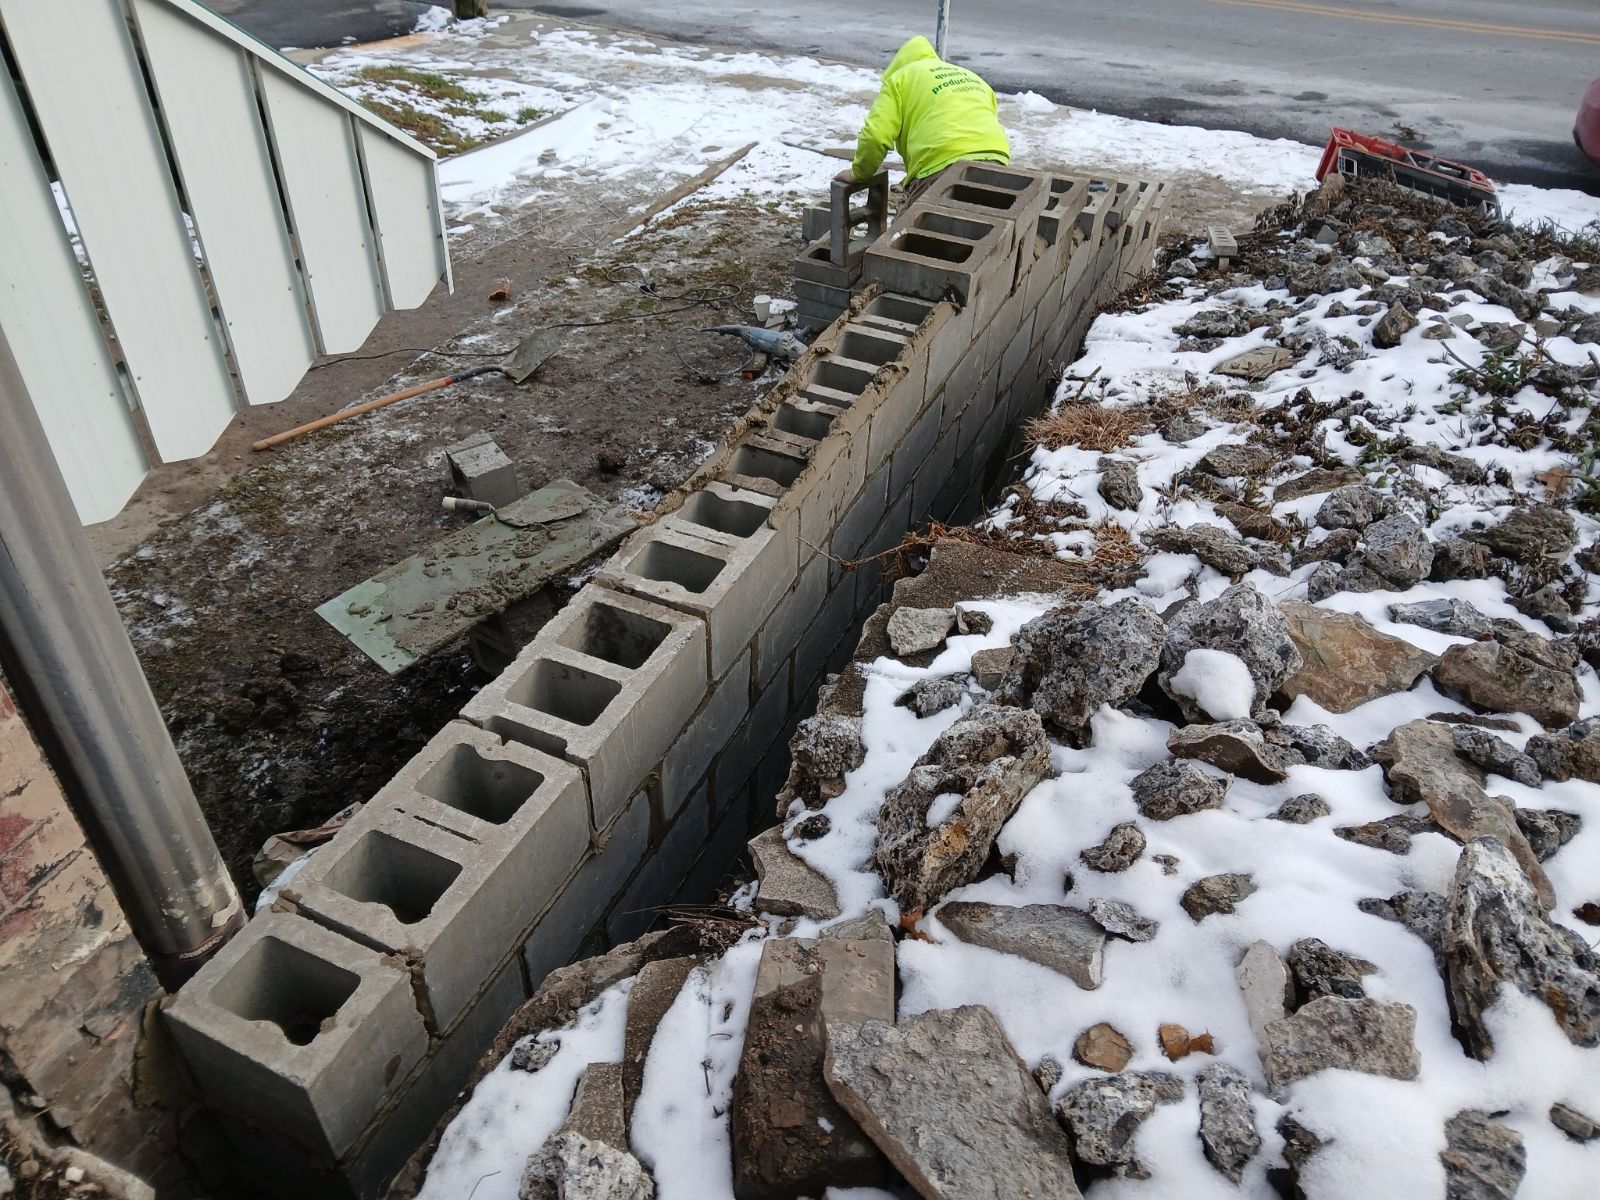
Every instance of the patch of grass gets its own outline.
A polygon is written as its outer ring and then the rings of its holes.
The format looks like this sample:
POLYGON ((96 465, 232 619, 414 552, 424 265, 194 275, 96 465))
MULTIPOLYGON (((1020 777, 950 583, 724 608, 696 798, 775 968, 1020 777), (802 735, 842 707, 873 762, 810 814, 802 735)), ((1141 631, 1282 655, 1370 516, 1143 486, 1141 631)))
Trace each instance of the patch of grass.
POLYGON ((515 115, 515 120, 520 124, 528 124, 539 120, 543 115, 542 110, 531 106, 526 106, 519 109, 515 115))
POLYGON ((474 106, 486 99, 481 93, 474 92, 457 82, 436 73, 419 71, 404 66, 366 66, 357 72, 358 77, 366 81, 422 94, 439 101, 451 101, 474 106))
POLYGON ((1056 450, 1071 446, 1098 452, 1108 452, 1128 445, 1137 436, 1152 428, 1147 414, 1140 408, 1104 407, 1097 403, 1064 404, 1058 411, 1033 418, 1025 428, 1025 436, 1033 443, 1047 450, 1056 450))
POLYGON ((423 111, 404 103, 394 104, 368 99, 362 102, 374 114, 403 130, 436 152, 443 155, 458 154, 474 148, 481 143, 479 139, 465 135, 451 127, 441 116, 423 111))

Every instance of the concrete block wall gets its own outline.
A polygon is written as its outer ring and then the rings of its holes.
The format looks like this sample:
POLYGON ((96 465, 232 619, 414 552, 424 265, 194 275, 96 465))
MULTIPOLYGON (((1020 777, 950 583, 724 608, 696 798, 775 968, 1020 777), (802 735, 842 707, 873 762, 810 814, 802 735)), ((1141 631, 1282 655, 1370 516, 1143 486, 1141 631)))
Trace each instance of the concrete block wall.
POLYGON ((294 1158, 273 1184, 301 1196, 373 1197, 453 1097, 477 1052, 553 968, 641 933, 664 902, 708 900, 752 834, 770 823, 794 728, 814 708, 816 688, 851 655, 859 622, 880 602, 886 553, 925 520, 970 517, 1003 472, 1013 427, 1043 404, 1057 365, 1072 357, 1096 305, 1151 260, 1165 192, 1149 184, 1065 178, 972 163, 948 177, 862 254, 863 291, 700 468, 519 654, 281 893, 275 905, 167 1006, 167 1018, 208 1106, 222 1117, 243 1161, 294 1158))

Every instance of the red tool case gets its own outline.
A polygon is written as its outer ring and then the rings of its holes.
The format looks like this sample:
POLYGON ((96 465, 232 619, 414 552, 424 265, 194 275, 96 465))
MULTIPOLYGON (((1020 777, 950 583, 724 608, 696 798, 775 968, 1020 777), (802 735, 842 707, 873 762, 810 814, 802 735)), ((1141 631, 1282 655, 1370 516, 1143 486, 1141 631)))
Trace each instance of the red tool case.
POLYGON ((1493 183, 1481 172, 1467 165, 1344 128, 1334 127, 1315 175, 1320 182, 1330 170, 1336 169, 1347 176, 1384 179, 1407 189, 1499 217, 1500 207, 1493 183))

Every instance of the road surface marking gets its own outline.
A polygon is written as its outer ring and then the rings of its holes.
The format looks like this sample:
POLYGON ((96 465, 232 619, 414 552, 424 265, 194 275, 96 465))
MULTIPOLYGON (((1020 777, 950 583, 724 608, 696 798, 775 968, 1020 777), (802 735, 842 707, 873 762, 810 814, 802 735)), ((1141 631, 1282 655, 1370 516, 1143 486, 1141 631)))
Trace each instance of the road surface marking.
POLYGON ((1600 46, 1600 34, 1473 21, 1408 15, 1347 8, 1325 4, 1306 3, 1301 0, 1212 0, 1219 3, 1268 9, 1282 12, 1430 28, 1445 31, 1508 37, 1531 38, 1600 46))

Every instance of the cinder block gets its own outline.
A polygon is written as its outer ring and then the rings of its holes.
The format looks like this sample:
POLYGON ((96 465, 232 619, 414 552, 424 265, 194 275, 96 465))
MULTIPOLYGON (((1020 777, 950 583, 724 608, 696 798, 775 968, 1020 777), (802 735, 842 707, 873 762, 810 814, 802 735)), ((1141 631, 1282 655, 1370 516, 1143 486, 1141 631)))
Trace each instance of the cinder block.
POLYGON ((1017 378, 1032 348, 1035 316, 1035 312, 1024 305, 1019 326, 1004 349, 1000 365, 1000 381, 1002 386, 1009 385, 1017 378))
POLYGON ((786 401, 775 410, 772 420, 773 427, 790 435, 812 441, 820 441, 827 436, 840 414, 847 410, 803 397, 786 401))
POLYGON ((550 972, 570 962, 592 931, 597 927, 648 850, 651 826, 651 805, 648 791, 637 791, 607 833, 606 843, 584 862, 553 905, 540 918, 524 944, 523 954, 531 987, 536 990, 550 972))
POLYGON ((841 308, 847 307, 853 298, 854 293, 850 288, 832 286, 801 279, 793 280, 796 299, 802 303, 841 308))
MULTIPOLYGON (((567 872, 530 881, 507 869, 507 846, 472 842, 403 813, 376 810, 359 814, 282 889, 279 900, 315 922, 378 951, 395 954, 417 966, 429 1029, 437 1032, 449 1026, 494 973, 497 965, 515 946, 539 909, 554 895, 567 872), (523 891, 531 883, 535 895, 523 891)), ((565 856, 569 870, 582 857, 582 844, 570 836, 565 856)))
POLYGON ((816 554, 802 568, 794 585, 779 603, 757 636, 755 647, 755 678, 758 687, 765 687, 794 650, 814 617, 826 593, 829 576, 828 561, 824 555, 816 554))
POLYGON ((867 471, 875 471, 888 460, 931 398, 928 393, 925 377, 908 376, 899 380, 888 390, 872 415, 872 424, 868 433, 865 466, 867 471))
POLYGON ((885 290, 935 302, 949 298, 984 309, 995 289, 1008 294, 1015 274, 1015 224, 1003 218, 982 218, 919 205, 866 252, 862 280, 881 283, 885 290))
MULTIPOLYGON (((794 573, 799 554, 797 521, 784 518, 774 498, 715 479, 686 497, 682 505, 660 521, 658 527, 675 530, 702 540, 718 543, 756 557, 761 570, 794 573)), ((822 406, 806 406, 809 412, 796 407, 796 416, 817 416, 822 406)), ((711 678, 719 678, 722 672, 715 672, 711 678)))
POLYGON ((454 486, 464 497, 498 506, 509 504, 522 495, 513 464, 487 433, 481 433, 446 449, 446 457, 454 486))
POLYGON ((675 899, 678 903, 703 904, 710 902, 741 858, 751 830, 749 803, 731 805, 726 814, 713 822, 709 839, 680 888, 675 899))
POLYGON ((940 433, 942 408, 929 404, 895 450, 891 461, 888 493, 891 498, 898 498, 928 457, 940 433))
POLYGON ((796 696, 807 696, 813 692, 825 669, 828 658, 841 639, 850 633, 855 603, 854 580, 846 576, 836 585, 797 648, 794 660, 795 692, 796 696))
POLYGON ((815 242, 829 235, 831 221, 831 207, 825 204, 807 205, 802 212, 802 240, 807 243, 815 242))
POLYGON ((913 480, 911 503, 911 523, 916 525, 927 519, 933 511, 935 497, 948 482, 955 469, 957 440, 955 432, 941 430, 939 438, 921 465, 913 480))
POLYGON ((732 789, 741 788, 750 778, 761 759, 780 731, 790 708, 790 679, 787 672, 781 670, 754 703, 715 765, 713 779, 718 802, 727 801, 732 789))
POLYGON ((838 288, 850 288, 860 276, 864 254, 873 239, 859 238, 852 240, 845 264, 833 262, 829 238, 824 238, 809 245, 792 261, 792 270, 796 279, 838 288))
MULTIPOLYGON (((887 504, 887 488, 890 471, 885 467, 868 477, 862 489, 844 511, 830 541, 829 552, 830 560, 851 559, 856 557, 887 504)), ((831 565, 830 588, 839 568, 835 560, 831 565)))
MULTIPOLYGON (((709 680, 706 625, 698 616, 592 584, 581 590, 500 675, 463 707, 462 716, 496 734, 561 757, 583 769, 588 784, 592 830, 604 830, 645 775, 656 764, 705 693, 709 680)), ((691 549, 667 546, 638 567, 681 572, 693 582, 726 569, 724 559, 702 553, 699 538, 691 549)), ((662 538, 683 538, 672 531, 662 531, 662 538)), ((630 542, 634 556, 640 552, 638 542, 630 542)))
MULTIPOLYGON (((664 521, 635 533, 602 569, 596 579, 605 586, 653 600, 701 618, 707 631, 711 680, 721 678, 743 652, 798 572, 798 535, 789 522, 777 529, 762 526, 743 538, 714 541, 664 521)), ((678 732, 685 714, 693 711, 705 687, 679 692, 674 715, 677 725, 667 739, 678 732)), ((665 749, 666 741, 655 745, 652 761, 665 749)))
POLYGON ((754 650, 742 656, 708 696, 664 757, 661 770, 661 782, 664 816, 673 820, 686 799, 711 768, 716 756, 728 744, 749 706, 754 650))
POLYGON ((217 1104, 332 1160, 341 1157, 427 1050, 427 1035, 415 1006, 408 972, 393 960, 290 913, 269 912, 255 918, 163 1007, 167 1024, 198 1087, 217 1104))
POLYGON ((886 292, 881 293, 866 304, 855 320, 857 324, 882 329, 902 336, 909 339, 926 320, 933 311, 935 305, 926 301, 886 292))
POLYGON ((676 821, 652 851, 648 852, 636 874, 615 903, 606 923, 607 937, 613 945, 637 938, 655 922, 661 908, 676 892, 680 883, 694 865, 697 854, 706 841, 710 819, 708 786, 704 781, 685 806, 676 821))
POLYGON ((1045 209, 1051 195, 1049 175, 996 164, 969 162, 960 164, 941 178, 924 196, 921 203, 973 215, 1007 218, 1021 227, 1031 224, 1030 218, 1045 209))

